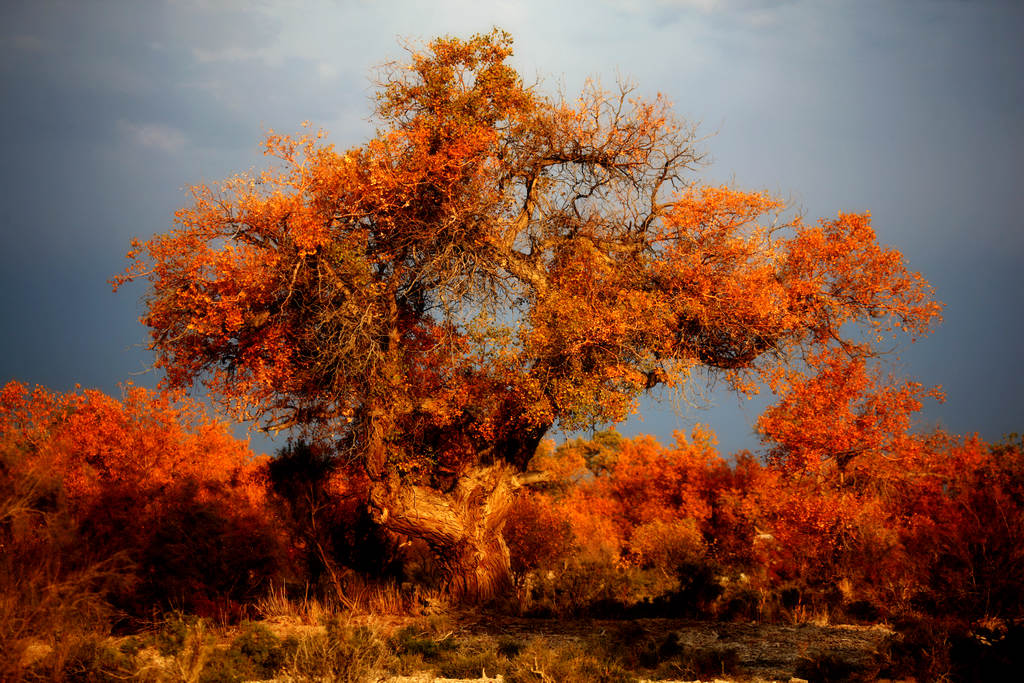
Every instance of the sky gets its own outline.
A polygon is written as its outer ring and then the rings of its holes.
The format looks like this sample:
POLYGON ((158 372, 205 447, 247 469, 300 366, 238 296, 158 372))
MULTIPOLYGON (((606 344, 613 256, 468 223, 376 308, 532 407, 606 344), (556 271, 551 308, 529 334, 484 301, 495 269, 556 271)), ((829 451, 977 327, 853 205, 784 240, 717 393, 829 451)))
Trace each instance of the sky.
MULTIPOLYGON (((578 91, 586 78, 634 80, 643 95, 665 94, 681 118, 699 125, 711 163, 699 173, 704 182, 774 192, 812 220, 842 211, 871 212, 879 241, 902 251, 912 269, 924 273, 945 305, 944 322, 932 335, 890 357, 895 373, 945 389, 947 401, 925 405, 919 426, 993 438, 1024 430, 1024 263, 1024 47, 1024 2, 985 0, 576 0, 507 2, 345 0, 302 2, 191 0, 39 0, 0 3, 0 281, 0 382, 16 380, 64 392, 79 384, 115 394, 123 381, 155 386, 146 331, 138 321, 145 289, 140 283, 113 293, 107 281, 124 268, 129 241, 169 230, 174 210, 188 203, 185 187, 263 166, 260 143, 270 129, 294 133, 308 119, 341 148, 362 144, 376 129, 369 116, 378 66, 407 56, 403 47, 443 35, 467 36, 499 26, 515 37, 514 67, 549 93, 578 91)), ((699 407, 644 401, 642 415, 620 427, 625 434, 650 433, 669 444, 674 430, 705 422, 717 432, 722 452, 759 447, 752 424, 770 396, 746 401, 712 389, 699 407)), ((271 452, 276 444, 255 436, 254 447, 271 452)))

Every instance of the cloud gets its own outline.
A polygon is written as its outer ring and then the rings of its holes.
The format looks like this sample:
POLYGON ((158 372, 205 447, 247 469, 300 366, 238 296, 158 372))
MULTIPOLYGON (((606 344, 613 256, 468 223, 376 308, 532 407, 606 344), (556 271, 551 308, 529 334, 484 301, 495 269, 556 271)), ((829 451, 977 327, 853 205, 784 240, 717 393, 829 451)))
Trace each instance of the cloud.
POLYGON ((184 132, 173 127, 157 123, 134 123, 122 119, 117 122, 117 126, 122 135, 132 144, 144 147, 158 149, 172 154, 182 149, 187 144, 187 138, 184 132))
POLYGON ((705 13, 709 13, 718 10, 724 9, 726 4, 723 0, 658 0, 657 4, 663 6, 677 7, 696 10, 705 13))
POLYGON ((330 81, 335 79, 339 73, 337 66, 328 62, 320 62, 316 68, 317 74, 322 81, 330 81))
POLYGON ((0 38, 0 45, 17 52, 28 53, 41 53, 48 49, 49 45, 41 38, 35 35, 27 34, 19 34, 0 38))
POLYGON ((606 0, 607 4, 617 9, 639 14, 647 14, 653 12, 660 14, 666 12, 694 12, 707 15, 738 10, 745 11, 754 7, 761 7, 765 5, 769 8, 776 3, 759 0, 753 4, 748 0, 644 0, 632 3, 623 3, 606 0))
POLYGON ((215 62, 241 62, 253 60, 267 60, 269 51, 265 49, 250 49, 237 46, 229 46, 224 48, 210 49, 199 47, 193 47, 191 51, 193 57, 199 64, 207 64, 215 62))

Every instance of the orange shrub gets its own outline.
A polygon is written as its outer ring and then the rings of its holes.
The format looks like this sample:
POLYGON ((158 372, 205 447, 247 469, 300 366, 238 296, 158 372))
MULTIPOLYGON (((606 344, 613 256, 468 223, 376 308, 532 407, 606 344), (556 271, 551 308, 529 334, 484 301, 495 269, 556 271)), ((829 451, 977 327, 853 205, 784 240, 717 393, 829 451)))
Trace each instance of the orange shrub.
POLYGON ((32 390, 13 381, 0 390, 0 433, 31 453, 31 462, 48 461, 63 476, 67 493, 83 506, 102 491, 124 487, 137 493, 140 498, 191 478, 201 485, 200 496, 212 495, 218 489, 230 488, 251 503, 261 503, 265 492, 259 478, 264 457, 254 456, 247 443, 232 436, 228 423, 211 419, 202 405, 180 394, 160 393, 131 385, 125 387, 120 401, 93 389, 60 394, 38 387, 32 390))
POLYGON ((549 457, 558 472, 571 470, 566 463, 581 467, 584 461, 598 463, 593 474, 570 476, 571 485, 558 487, 550 503, 557 517, 566 521, 572 532, 572 551, 577 558, 617 565, 640 565, 671 573, 684 561, 689 562, 712 553, 715 539, 708 533, 714 524, 724 525, 723 519, 716 515, 718 498, 731 495, 731 491, 717 488, 723 482, 730 483, 731 468, 716 453, 710 433, 698 427, 689 439, 679 433, 674 448, 663 448, 650 436, 627 439, 605 435, 596 442, 575 441, 560 448, 549 457))
POLYGON ((264 458, 255 457, 246 443, 233 437, 227 424, 210 418, 201 405, 184 397, 127 385, 120 401, 95 390, 57 393, 12 382, 0 390, 0 434, 5 448, 19 453, 16 467, 29 471, 43 467, 58 477, 77 529, 100 554, 124 552, 135 565, 138 579, 133 592, 117 597, 124 608, 145 613, 154 604, 197 609, 215 604, 225 611, 237 611, 237 603, 253 597, 259 588, 277 569, 277 550, 281 541, 265 505, 264 458))
POLYGON ((572 541, 572 533, 570 525, 556 503, 549 497, 537 492, 524 492, 517 500, 505 528, 505 539, 509 548, 514 571, 520 574, 530 569, 547 567, 568 554, 572 541))
POLYGON ((927 611, 946 612, 977 618, 992 616, 1019 618, 1024 615, 1024 448, 1016 441, 990 446, 976 436, 961 438, 939 433, 921 443, 920 448, 906 456, 878 489, 885 500, 910 563, 907 568, 907 591, 913 598, 913 607, 927 611))
POLYGON ((658 519, 636 526, 630 537, 630 548, 637 561, 643 566, 673 569, 689 564, 698 563, 703 557, 706 550, 705 540, 693 518, 682 518, 673 520, 664 520, 658 519))
MULTIPOLYGON (((846 459, 818 450, 812 459, 806 441, 780 446, 767 467, 749 454, 740 454, 731 465, 715 453, 711 436, 701 429, 667 449, 648 436, 619 441, 611 451, 604 443, 600 474, 570 477, 570 483, 531 496, 521 523, 513 522, 516 550, 525 556, 550 536, 549 520, 564 520, 572 530, 572 544, 560 557, 564 565, 598 562, 617 571, 631 567, 656 569, 664 575, 704 567, 760 593, 760 602, 779 594, 778 604, 809 604, 815 608, 847 610, 853 615, 920 612, 976 619, 984 616, 1019 617, 1024 598, 1024 448, 1018 439, 992 447, 976 437, 960 438, 938 433, 922 436, 904 432, 882 437, 874 420, 854 420, 836 428, 846 430, 846 443, 873 444, 846 459), (872 437, 858 442, 856 432, 864 427, 872 437), (801 449, 797 458, 783 457, 789 447, 801 449), (548 524, 535 523, 541 511, 548 524)), ((576 441, 551 454, 561 472, 599 446, 576 441)), ((889 415, 892 425, 909 425, 909 421, 889 415)))

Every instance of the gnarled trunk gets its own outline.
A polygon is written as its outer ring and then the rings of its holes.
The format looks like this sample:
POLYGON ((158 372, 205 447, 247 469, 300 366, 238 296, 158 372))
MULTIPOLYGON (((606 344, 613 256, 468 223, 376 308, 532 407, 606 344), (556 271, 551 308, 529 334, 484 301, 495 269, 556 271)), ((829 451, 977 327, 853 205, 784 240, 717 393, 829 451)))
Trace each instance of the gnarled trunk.
POLYGON ((423 540, 431 547, 448 576, 450 591, 455 599, 470 603, 486 602, 507 592, 512 584, 509 550, 501 535, 517 489, 525 483, 524 477, 518 476, 507 465, 499 464, 476 468, 461 476, 454 490, 446 493, 427 487, 380 482, 375 485, 371 493, 371 504, 379 523, 394 532, 423 540))

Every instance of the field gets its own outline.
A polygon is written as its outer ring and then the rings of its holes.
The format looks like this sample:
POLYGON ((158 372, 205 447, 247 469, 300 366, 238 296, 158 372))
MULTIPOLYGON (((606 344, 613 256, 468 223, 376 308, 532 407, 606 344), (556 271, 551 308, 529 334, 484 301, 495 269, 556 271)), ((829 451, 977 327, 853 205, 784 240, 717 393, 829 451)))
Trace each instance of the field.
POLYGON ((16 663, 7 659, 7 674, 25 680, 197 682, 246 681, 383 681, 394 683, 477 681, 561 682, 614 681, 857 681, 1000 680, 1020 664, 1021 625, 993 622, 971 631, 943 628, 934 622, 890 624, 830 624, 825 614, 786 613, 784 623, 666 618, 523 617, 510 615, 507 609, 459 609, 448 606, 442 597, 414 591, 414 597, 394 588, 365 590, 351 609, 307 598, 289 601, 278 591, 257 603, 255 619, 234 623, 173 612, 136 627, 137 632, 112 634, 80 624, 70 637, 21 642, 16 663))
MULTIPOLYGON (((581 620, 528 619, 454 612, 426 617, 322 616, 323 625, 304 623, 310 619, 283 616, 233 627, 217 627, 198 619, 174 617, 144 634, 86 641, 66 656, 63 673, 70 680, 121 680, 128 678, 157 681, 319 680, 417 682, 439 680, 577 681, 687 680, 765 681, 874 679, 885 667, 884 650, 893 642, 893 631, 881 626, 776 625, 702 622, 675 619, 581 620)), ((54 654, 41 645, 25 653, 28 672, 54 654)))
POLYGON ((798 470, 749 457, 721 458, 700 428, 666 448, 647 436, 627 440, 614 432, 539 448, 530 466, 549 474, 510 499, 498 549, 507 553, 507 577, 486 600, 455 590, 474 576, 426 541, 384 529, 366 510, 367 482, 341 468, 337 458, 298 444, 270 459, 257 457, 194 404, 134 388, 119 401, 95 392, 56 394, 10 384, 0 395, 0 679, 34 681, 403 680, 498 677, 511 681, 733 680, 741 681, 840 680, 992 681, 1020 668, 1024 636, 1024 448, 1017 438, 994 444, 936 433, 900 441, 899 459, 863 454, 845 471, 830 461, 798 470))

